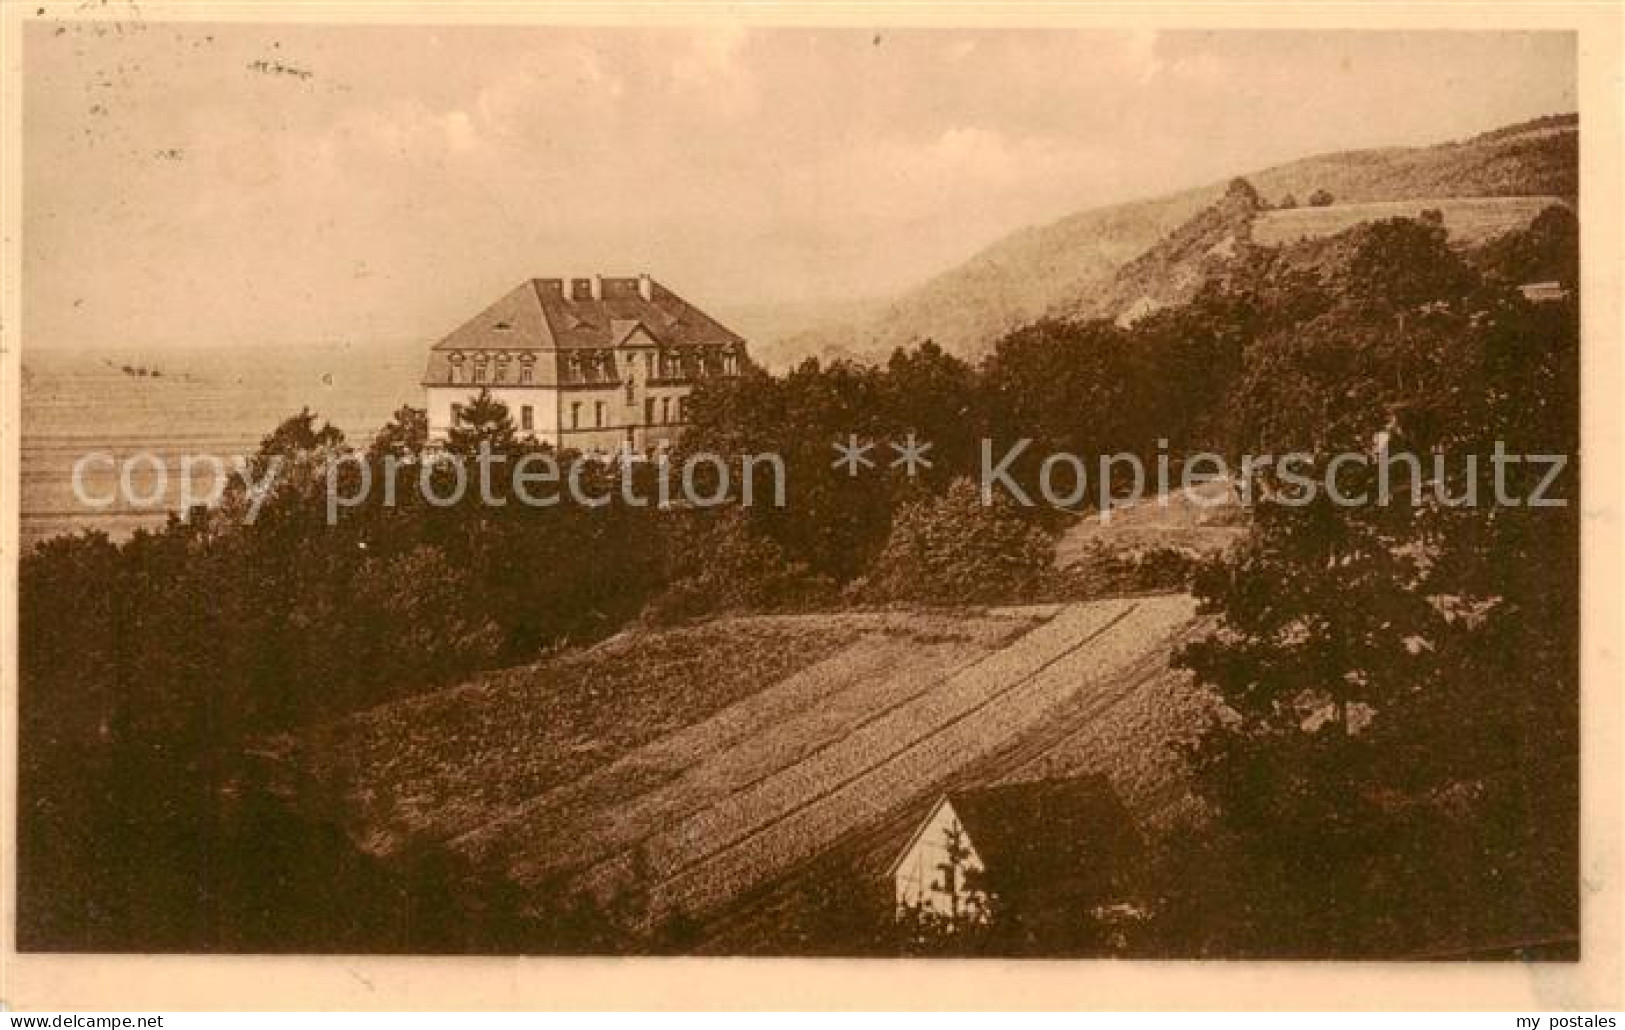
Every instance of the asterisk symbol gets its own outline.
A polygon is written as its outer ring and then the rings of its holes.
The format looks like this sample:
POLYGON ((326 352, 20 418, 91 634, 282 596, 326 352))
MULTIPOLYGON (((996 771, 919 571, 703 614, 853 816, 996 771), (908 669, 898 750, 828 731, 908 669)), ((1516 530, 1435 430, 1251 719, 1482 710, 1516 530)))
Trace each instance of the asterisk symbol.
POLYGON ((832 468, 845 467, 851 477, 856 477, 861 467, 873 467, 875 461, 865 455, 874 445, 870 443, 860 443, 856 434, 849 434, 847 443, 836 442, 832 445, 840 455, 832 464, 832 468))
POLYGON ((902 445, 893 442, 889 445, 900 455, 891 462, 892 467, 903 465, 908 476, 913 478, 920 468, 931 468, 932 462, 923 455, 933 447, 930 442, 917 442, 915 433, 911 431, 907 436, 906 443, 902 445))

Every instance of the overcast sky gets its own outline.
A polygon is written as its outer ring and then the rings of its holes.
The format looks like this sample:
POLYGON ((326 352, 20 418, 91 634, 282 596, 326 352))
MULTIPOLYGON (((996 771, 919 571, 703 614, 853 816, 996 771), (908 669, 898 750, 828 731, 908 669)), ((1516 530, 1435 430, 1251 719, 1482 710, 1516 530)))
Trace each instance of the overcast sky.
POLYGON ((251 344, 434 338, 527 276, 649 272, 713 311, 894 292, 954 264, 1006 232, 1090 206, 1165 192, 1330 149, 1437 142, 1576 106, 1573 43, 1568 34, 1260 33, 1125 34, 1089 31, 659 30, 490 27, 439 29, 350 26, 56 26, 36 22, 25 37, 25 346, 251 344))

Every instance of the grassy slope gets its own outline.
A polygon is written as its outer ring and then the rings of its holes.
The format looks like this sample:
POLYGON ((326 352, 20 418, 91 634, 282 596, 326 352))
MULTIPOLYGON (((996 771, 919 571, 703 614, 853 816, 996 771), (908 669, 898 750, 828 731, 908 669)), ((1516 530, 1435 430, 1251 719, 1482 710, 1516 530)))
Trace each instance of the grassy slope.
MULTIPOLYGON (((877 305, 864 317, 849 317, 778 344, 776 349, 806 353, 845 351, 876 356, 928 336, 960 355, 979 356, 1001 334, 1053 311, 1087 312, 1120 266, 1143 252, 1223 194, 1223 183, 1164 197, 1083 212, 1044 226, 1022 229, 900 297, 877 305)), ((1465 197, 1576 196, 1578 125, 1570 123, 1506 129, 1467 141, 1427 147, 1356 151, 1313 157, 1247 176, 1269 204, 1291 193, 1301 205, 1315 189, 1328 189, 1341 204, 1465 197)))

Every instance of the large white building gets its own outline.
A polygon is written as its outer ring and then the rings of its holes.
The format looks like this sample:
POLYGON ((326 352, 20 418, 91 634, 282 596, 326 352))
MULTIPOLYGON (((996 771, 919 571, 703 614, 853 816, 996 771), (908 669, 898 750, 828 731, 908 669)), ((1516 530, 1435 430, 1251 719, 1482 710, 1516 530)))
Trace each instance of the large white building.
POLYGON ((705 378, 738 375, 748 359, 744 340, 647 276, 527 280, 433 346, 424 380, 430 439, 443 440, 455 421, 457 408, 485 389, 506 405, 520 434, 562 448, 591 452, 653 449, 673 439, 686 420, 686 401, 696 383, 705 378))

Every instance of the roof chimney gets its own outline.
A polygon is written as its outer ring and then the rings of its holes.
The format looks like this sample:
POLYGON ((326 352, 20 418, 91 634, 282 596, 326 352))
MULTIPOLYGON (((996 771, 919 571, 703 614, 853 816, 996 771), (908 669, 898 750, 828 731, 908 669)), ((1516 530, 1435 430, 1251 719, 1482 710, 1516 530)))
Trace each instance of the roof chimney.
POLYGON ((652 301, 652 278, 648 273, 643 273, 638 276, 638 292, 644 301, 652 301))
POLYGON ((591 278, 591 283, 592 299, 598 301, 603 299, 603 282, 601 274, 594 274, 591 278))

